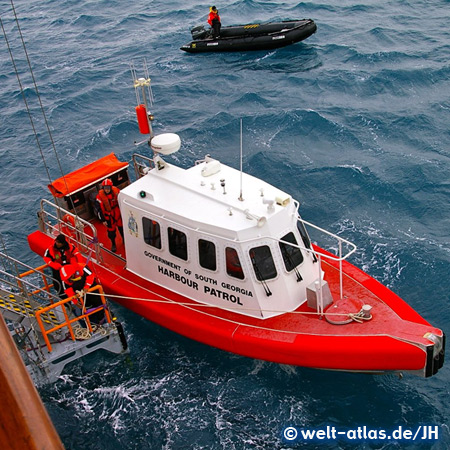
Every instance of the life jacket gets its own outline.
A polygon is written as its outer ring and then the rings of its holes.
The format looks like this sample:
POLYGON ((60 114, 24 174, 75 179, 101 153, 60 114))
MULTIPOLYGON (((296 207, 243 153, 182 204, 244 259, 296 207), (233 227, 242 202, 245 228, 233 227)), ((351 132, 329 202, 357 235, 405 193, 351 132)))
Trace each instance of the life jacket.
POLYGON ((116 226, 122 226, 122 222, 118 200, 118 195, 120 191, 117 187, 113 186, 112 185, 110 194, 106 194, 103 189, 100 190, 96 198, 97 201, 100 206, 101 212, 105 220, 110 222, 110 226, 108 228, 114 230, 116 226))
POLYGON ((101 206, 103 213, 111 214, 114 209, 118 207, 118 200, 117 198, 120 191, 117 187, 113 186, 112 185, 110 194, 107 195, 103 188, 98 192, 97 199, 101 206))
POLYGON ((73 263, 77 263, 82 262, 82 257, 80 253, 76 247, 68 242, 68 247, 60 249, 56 248, 54 244, 47 249, 44 254, 43 258, 46 264, 53 269, 58 271, 65 265, 73 263))
MULTIPOLYGON (((75 295, 76 291, 81 290, 87 291, 95 282, 95 276, 88 267, 80 263, 73 263, 62 267, 60 272, 64 290, 66 295, 69 297, 71 297, 75 295)), ((75 297, 73 299, 74 304, 78 304, 78 299, 75 297)))
POLYGON ((219 14, 215 12, 211 11, 209 14, 208 19, 207 21, 210 26, 213 26, 213 21, 214 19, 218 20, 219 24, 221 22, 219 14))

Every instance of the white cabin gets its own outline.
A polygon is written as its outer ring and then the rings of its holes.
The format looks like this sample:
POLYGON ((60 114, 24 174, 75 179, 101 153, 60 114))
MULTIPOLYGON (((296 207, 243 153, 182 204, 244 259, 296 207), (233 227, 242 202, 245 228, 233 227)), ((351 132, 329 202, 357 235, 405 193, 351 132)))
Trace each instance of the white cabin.
POLYGON ((183 169, 168 163, 156 154, 153 167, 138 180, 121 190, 119 198, 124 227, 127 269, 140 276, 196 301, 253 317, 266 318, 294 310, 307 300, 307 288, 320 278, 320 271, 315 257, 309 249, 310 243, 305 231, 298 219, 298 204, 286 193, 261 180, 220 163, 208 156, 189 169, 183 169))

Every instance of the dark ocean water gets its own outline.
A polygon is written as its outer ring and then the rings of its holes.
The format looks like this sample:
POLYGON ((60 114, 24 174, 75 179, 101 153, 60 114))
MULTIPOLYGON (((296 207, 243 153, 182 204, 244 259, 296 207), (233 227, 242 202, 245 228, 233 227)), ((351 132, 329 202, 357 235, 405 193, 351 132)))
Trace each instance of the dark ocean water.
MULTIPOLYGON (((239 164, 239 120, 244 119, 244 169, 293 194, 300 202, 303 217, 356 243, 359 249, 352 261, 395 291, 429 321, 449 333, 450 189, 450 2, 446 0, 382 0, 377 2, 344 0, 296 2, 241 0, 218 4, 224 25, 309 17, 317 21, 318 32, 306 41, 280 50, 229 54, 187 55, 178 48, 190 40, 189 27, 205 22, 209 4, 190 0, 143 1, 95 0, 14 0, 16 10, 61 165, 66 173, 113 151, 123 160, 130 160, 138 134, 134 112, 135 98, 128 64, 133 60, 139 73, 145 57, 153 81, 155 132, 176 132, 182 137, 182 150, 171 158, 186 167, 207 153, 237 168, 239 164)), ((449 412, 450 362, 432 379, 324 372, 251 360, 206 347, 158 327, 117 306, 115 310, 129 337, 130 355, 122 359, 101 353, 73 366, 59 383, 39 391, 67 449, 262 449, 307 448, 446 449, 450 447, 449 412), (393 430, 401 426, 414 432, 419 425, 438 426, 440 440, 427 442, 342 440, 288 443, 281 438, 286 426, 318 428, 330 425, 345 430, 363 426, 393 430)), ((10 253, 33 264, 41 261, 27 250, 26 235, 36 227, 35 213, 42 197, 48 198, 46 172, 32 131, 3 36, 0 40, 0 151, 2 174, 0 188, 0 231, 10 253)), ((60 176, 28 71, 9 1, 0 1, 0 12, 32 112, 52 179, 60 176)))

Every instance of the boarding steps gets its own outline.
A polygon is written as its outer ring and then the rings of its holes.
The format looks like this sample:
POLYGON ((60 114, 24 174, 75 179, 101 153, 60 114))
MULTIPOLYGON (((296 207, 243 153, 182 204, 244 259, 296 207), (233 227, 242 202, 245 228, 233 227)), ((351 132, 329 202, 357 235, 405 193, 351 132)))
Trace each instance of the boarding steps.
POLYGON ((127 351, 127 345, 121 324, 112 317, 106 300, 100 286, 94 288, 102 298, 103 306, 96 308, 93 312, 104 309, 105 321, 99 326, 91 323, 89 318, 93 311, 87 311, 82 317, 75 317, 72 311, 72 299, 61 300, 51 292, 53 284, 51 277, 45 274, 46 265, 32 268, 0 251, 0 260, 2 264, 0 271, 0 311, 6 322, 11 335, 34 382, 38 386, 57 381, 69 363, 100 349, 118 354, 127 351), (87 328, 81 328, 80 319, 87 324, 87 328), (25 271, 19 273, 18 268, 25 271))

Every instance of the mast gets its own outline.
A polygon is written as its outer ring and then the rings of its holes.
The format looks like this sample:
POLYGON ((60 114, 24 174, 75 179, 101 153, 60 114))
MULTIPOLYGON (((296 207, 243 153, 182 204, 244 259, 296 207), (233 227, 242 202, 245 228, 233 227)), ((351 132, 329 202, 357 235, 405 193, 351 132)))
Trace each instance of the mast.
POLYGON ((147 63, 144 60, 144 71, 145 77, 137 77, 136 71, 134 65, 131 63, 131 69, 133 81, 133 85, 135 89, 136 99, 137 102, 136 111, 139 128, 141 134, 150 134, 149 143, 154 136, 151 123, 154 117, 149 111, 149 102, 152 106, 153 98, 151 87, 151 80, 148 71, 147 63))

